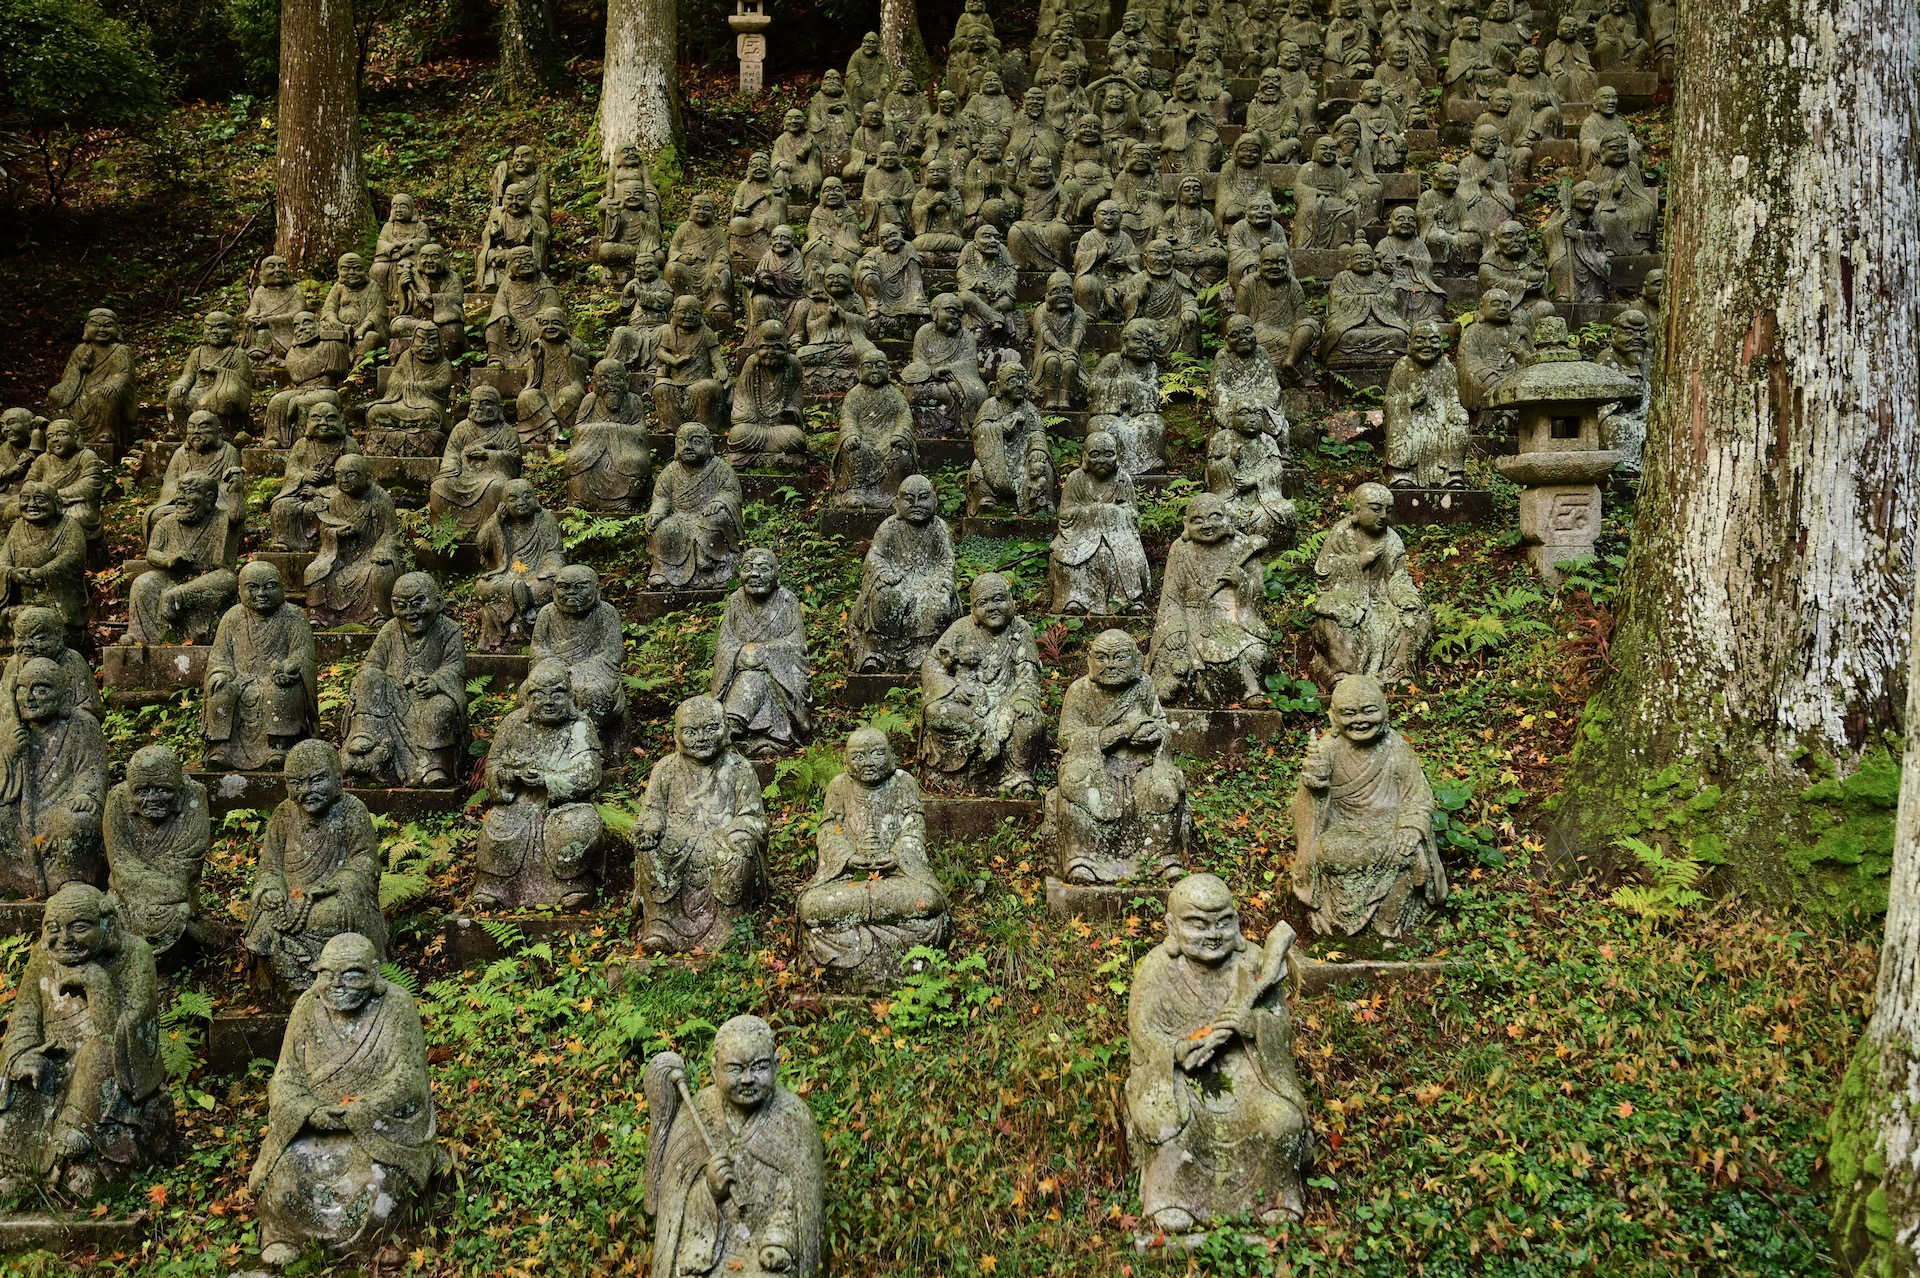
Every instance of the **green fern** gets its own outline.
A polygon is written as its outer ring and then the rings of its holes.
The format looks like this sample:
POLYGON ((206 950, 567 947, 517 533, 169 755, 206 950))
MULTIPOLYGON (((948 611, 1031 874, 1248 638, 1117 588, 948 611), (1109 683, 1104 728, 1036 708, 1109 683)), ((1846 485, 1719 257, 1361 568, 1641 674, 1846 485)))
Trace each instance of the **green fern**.
POLYGON ((474 921, 489 936, 499 948, 508 953, 515 953, 526 945, 526 937, 519 927, 509 921, 495 919, 479 918, 474 921))
POLYGON ((408 861, 382 874, 379 887, 379 901, 383 912, 391 912, 424 896, 431 887, 431 879, 424 865, 416 861, 408 861))
POLYGON ((391 962, 383 962, 380 966, 380 974, 388 982, 399 987, 417 999, 421 993, 417 977, 405 969, 391 962))
POLYGON ((191 1072, 205 1033, 197 1022, 210 1021, 213 1013, 213 1003, 209 994, 199 990, 181 990, 172 1003, 160 1013, 160 1047, 163 1064, 170 1078, 183 1079, 191 1072))
POLYGON ((1695 887, 1709 869, 1706 862, 1687 856, 1676 856, 1632 836, 1624 836, 1615 843, 1635 858, 1648 884, 1618 888, 1611 896, 1613 903, 1644 919, 1668 919, 1677 917, 1708 898, 1695 887))

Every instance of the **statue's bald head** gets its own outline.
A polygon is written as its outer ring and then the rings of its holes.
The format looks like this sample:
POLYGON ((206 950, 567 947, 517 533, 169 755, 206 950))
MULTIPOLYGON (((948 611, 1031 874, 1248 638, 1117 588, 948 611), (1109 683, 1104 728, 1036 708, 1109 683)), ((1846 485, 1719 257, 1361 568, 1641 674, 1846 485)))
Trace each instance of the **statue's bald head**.
POLYGON ((127 768, 127 779, 130 789, 144 785, 164 785, 178 789, 183 783, 183 770, 177 754, 165 745, 153 744, 139 749, 130 758, 127 768))
POLYGON ((45 907, 43 917, 45 921, 64 924, 78 920, 86 920, 98 923, 104 921, 112 912, 111 903, 106 893, 95 887, 84 883, 70 882, 63 886, 50 898, 45 907))
POLYGON ((713 1053, 716 1076, 720 1074, 725 1064, 747 1062, 774 1054, 775 1042, 772 1028, 764 1019, 751 1015, 740 1015, 732 1018, 723 1024, 715 1034, 713 1053))

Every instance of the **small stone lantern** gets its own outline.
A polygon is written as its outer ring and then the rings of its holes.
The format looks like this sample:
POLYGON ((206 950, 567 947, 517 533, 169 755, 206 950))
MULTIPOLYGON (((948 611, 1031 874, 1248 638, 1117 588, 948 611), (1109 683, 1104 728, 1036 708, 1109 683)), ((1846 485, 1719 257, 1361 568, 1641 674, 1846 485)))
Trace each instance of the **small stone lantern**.
POLYGON ((736 0, 736 12, 726 19, 736 34, 736 52, 740 63, 739 88, 742 93, 757 93, 763 88, 763 68, 766 52, 766 32, 770 27, 772 18, 764 12, 765 0, 736 0))
POLYGON ((1600 419, 1604 408, 1640 394, 1636 384, 1623 374, 1586 359, 1568 344, 1565 318, 1547 315, 1536 322, 1533 335, 1535 352, 1525 369, 1488 395, 1489 407, 1513 409, 1517 415, 1518 454, 1495 459, 1496 469, 1524 488, 1520 500, 1519 527, 1535 568, 1549 585, 1559 585, 1558 562, 1593 554, 1601 522, 1601 483, 1620 460, 1620 452, 1600 447, 1600 419))

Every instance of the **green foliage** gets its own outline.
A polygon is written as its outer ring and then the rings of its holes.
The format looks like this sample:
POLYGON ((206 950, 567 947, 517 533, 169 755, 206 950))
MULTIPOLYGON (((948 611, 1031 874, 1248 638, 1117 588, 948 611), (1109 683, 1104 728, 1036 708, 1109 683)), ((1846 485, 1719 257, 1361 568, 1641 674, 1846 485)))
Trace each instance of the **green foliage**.
POLYGON ((1297 712, 1319 716, 1323 708, 1317 687, 1311 680, 1278 674, 1270 674, 1265 677, 1264 683, 1270 695, 1270 704, 1272 709, 1283 712, 1297 712))
POLYGON ((1179 535, 1188 499, 1203 490, 1201 484, 1182 475, 1156 490, 1143 491, 1139 496, 1140 516, 1140 530, 1145 536, 1174 537, 1179 535))
POLYGON ((1893 734, 1864 752, 1853 770, 1842 777, 1834 759, 1823 757, 1814 762, 1822 779, 1800 793, 1809 825, 1805 842, 1783 835, 1780 840, 1790 865, 1816 887, 1805 903, 1841 915, 1876 917, 1885 912, 1892 859, 1901 770, 1901 738, 1893 734))
POLYGON ((1212 361, 1176 351, 1169 356, 1160 371, 1160 397, 1163 404, 1182 399, 1204 405, 1210 397, 1212 361))
POLYGON ((607 516, 569 506, 558 514, 567 552, 572 552, 589 543, 597 542, 607 545, 644 543, 647 515, 640 514, 624 517, 607 516))
POLYGON ((199 1022, 211 1021, 213 1013, 213 1000, 207 993, 197 989, 179 991, 171 1004, 161 1010, 159 1019, 161 1057, 169 1077, 176 1080, 184 1080, 192 1070, 203 1039, 203 1031, 199 1022))
POLYGON ((1498 845, 1496 831, 1487 823, 1475 820, 1472 806, 1476 791, 1471 783, 1455 778, 1445 778, 1433 785, 1435 804, 1433 823, 1437 844, 1444 860, 1457 864, 1463 861, 1486 867, 1497 867, 1506 864, 1506 857, 1498 845))
MULTIPOLYGON (((69 177, 86 157, 97 152, 112 133, 150 127, 165 103, 160 73, 144 43, 126 24, 108 17, 91 0, 0 0, 0 128, 19 133, 28 144, 36 176, 48 204, 63 204, 69 177)), ((23 180, 23 173, 0 169, 0 180, 12 186, 23 180)))
POLYGON ((1617 595, 1621 571, 1625 563, 1625 555, 1609 553, 1602 555, 1584 555, 1557 562, 1555 566, 1562 576, 1561 590, 1585 593, 1596 604, 1610 607, 1617 595))
POLYGON ((887 1006, 885 1017, 888 1028, 901 1035, 960 1029, 982 1012, 997 993, 988 978, 985 954, 977 950, 956 961, 943 952, 917 945, 902 958, 904 975, 898 990, 887 1006))
POLYGON ((1674 919, 1707 899, 1695 886, 1703 877, 1708 867, 1705 862, 1680 855, 1672 855, 1653 845, 1631 836, 1624 836, 1615 842, 1636 860, 1647 882, 1642 886, 1627 886, 1616 889, 1611 898, 1614 903, 1644 919, 1663 920, 1674 919))
POLYGON ((1546 622, 1522 615, 1530 609, 1546 603, 1545 596, 1534 590, 1518 586, 1487 594, 1484 600, 1489 610, 1475 614, 1452 603, 1441 602, 1432 607, 1436 636, 1428 650, 1435 659, 1449 664, 1494 654, 1519 635, 1549 633, 1553 629, 1546 622))

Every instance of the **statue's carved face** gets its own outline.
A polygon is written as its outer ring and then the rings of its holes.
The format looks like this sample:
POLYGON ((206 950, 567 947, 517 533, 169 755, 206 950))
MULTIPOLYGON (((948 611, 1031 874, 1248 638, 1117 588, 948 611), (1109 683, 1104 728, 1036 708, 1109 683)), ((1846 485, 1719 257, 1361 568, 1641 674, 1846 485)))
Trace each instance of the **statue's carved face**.
POLYGON ((825 206, 836 209, 844 207, 846 203, 846 196, 844 186, 838 179, 827 179, 820 189, 820 200, 825 206))
POLYGON ((956 334, 961 328, 962 309, 957 300, 949 296, 940 299, 934 304, 932 312, 933 320, 938 331, 948 335, 956 334))
POLYGON ((1300 69, 1303 61, 1303 54, 1299 47, 1291 42, 1287 42, 1282 44, 1278 52, 1279 65, 1285 70, 1292 71, 1300 69))
POLYGON ((1480 300, 1480 316, 1482 320, 1502 324, 1510 322, 1512 315, 1512 299, 1502 291, 1490 291, 1480 300))
POLYGON ((415 330, 412 342, 412 349, 418 362, 431 364, 439 362, 443 355, 442 339, 438 327, 427 325, 415 330))
POLYGON ((1331 166, 1337 162, 1336 142, 1331 135, 1323 135, 1316 139, 1313 148, 1312 157, 1314 162, 1323 166, 1331 166))
POLYGON ((15 647, 27 658, 41 658, 57 660, 65 648, 64 627, 58 624, 41 624, 15 633, 15 647))
POLYGON ((50 908, 44 915, 41 936, 44 949, 55 962, 67 967, 76 967, 93 962, 105 948, 109 936, 107 920, 88 910, 64 908, 57 911, 50 908))
POLYGON ((1089 675, 1096 684, 1104 688, 1113 689, 1129 686, 1138 680, 1142 671, 1142 660, 1137 646, 1131 642, 1103 637, 1091 647, 1089 658, 1089 675))
POLYGON ((372 998, 378 973, 357 960, 342 960, 335 957, 317 968, 314 988, 322 1000, 335 1012, 345 1015, 358 1014, 372 998))
POLYGON ((1089 438, 1083 450, 1082 461, 1083 468, 1097 479, 1104 481, 1112 478, 1118 471, 1117 447, 1111 437, 1103 435, 1099 440, 1089 438))
POLYGON ((471 400, 469 408, 469 416, 477 425, 491 425, 499 423, 503 417, 503 405, 497 395, 483 396, 476 394, 471 400))
POLYGON ((971 613, 974 621, 987 630, 997 633, 1007 627, 1014 614, 1014 604, 1010 587, 1003 579, 996 579, 987 582, 974 590, 971 600, 971 613))
POLYGON ((806 120, 804 114, 795 108, 787 112, 783 119, 783 126, 788 135, 799 136, 806 132, 806 120))
POLYGON ((307 411, 308 437, 317 441, 336 442, 345 438, 346 432, 345 420, 340 408, 331 403, 323 402, 312 405, 307 411))
POLYGON ((216 313, 207 317, 203 324, 203 340, 205 345, 218 349, 230 346, 234 343, 236 335, 236 327, 231 317, 221 313, 216 313))
POLYGON ((1122 353, 1124 358, 1135 363, 1151 362, 1157 358, 1158 346, 1152 324, 1129 324, 1122 332, 1122 353))
POLYGON ((1505 116, 1510 113, 1514 104, 1513 96, 1511 91, 1503 88, 1494 91, 1489 98, 1489 108, 1493 114, 1505 116))
POLYGON ((335 479, 340 490, 349 496, 357 497, 365 494, 370 487, 371 479, 366 462, 362 459, 343 460, 336 466, 335 479))
POLYGON ((1377 533, 1385 529, 1390 515, 1392 500, 1386 490, 1377 486, 1369 486, 1356 491, 1350 500, 1351 518, 1354 527, 1369 533, 1377 533))
POLYGON ((1445 354, 1446 340, 1443 332, 1436 326, 1423 324, 1416 328, 1409 340, 1409 356, 1425 367, 1434 364, 1445 354))
POLYGON ((681 753, 698 762, 705 763, 717 758, 722 749, 725 736, 724 718, 716 706, 707 703, 684 706, 676 719, 676 740, 681 753))
POLYGON ((422 247, 416 254, 416 267, 419 274, 428 277, 440 275, 444 265, 443 249, 422 247))
POLYGON ((890 380, 890 371, 884 356, 869 356, 860 364, 860 377, 863 384, 876 389, 887 385, 890 380))
POLYGON ((1603 87, 1595 93, 1594 107, 1604 116, 1612 116, 1617 112, 1619 104, 1619 96, 1617 90, 1610 87, 1603 87))
POLYGON ((778 253, 784 255, 790 252, 795 248, 796 242, 794 235, 790 228, 783 226, 774 229, 770 236, 771 247, 778 253))
POLYGON ((16 712, 21 721, 29 723, 49 722, 59 713, 60 687, 52 678, 41 675, 29 679, 24 679, 16 685, 14 696, 16 712))
POLYGON ((857 730, 849 739, 845 752, 848 769, 858 781, 867 786, 879 785, 890 777, 895 770, 895 760, 886 736, 876 730, 857 730))
POLYGON ((503 195, 503 203, 508 212, 515 216, 527 216, 531 208, 531 194, 524 185, 513 184, 507 187, 503 195))
POLYGON ((46 428, 45 439, 48 450, 58 457, 64 459, 70 457, 78 450, 79 444, 77 429, 71 421, 61 419, 53 422, 46 428))
POLYGON ((392 596, 392 610, 402 629, 409 637, 416 640, 424 636, 442 615, 444 604, 438 592, 410 585, 396 588, 392 596))
POLYGON ((1357 275, 1364 276, 1371 275, 1375 269, 1374 253, 1368 248, 1355 247, 1349 253, 1349 270, 1357 275))
POLYGON ((1252 357, 1257 347, 1257 337, 1254 326, 1251 322, 1238 322, 1245 317, 1236 317, 1235 322, 1230 322, 1226 335, 1228 348, 1234 355, 1242 357, 1252 357))
POLYGON ((563 674, 557 677, 543 678, 532 682, 525 695, 530 717, 539 725, 551 727, 569 722, 576 716, 569 678, 563 674))
POLYGON ((889 172, 894 172, 902 169, 902 162, 898 146, 893 143, 884 143, 878 150, 877 161, 880 168, 889 172))
POLYGON ((1379 82, 1370 80, 1363 83, 1361 93, 1361 100, 1367 104, 1376 106, 1381 103, 1384 91, 1379 82))
POLYGON ((338 259, 337 268, 339 282, 351 289, 358 289, 368 284, 369 276, 366 262, 358 254, 347 254, 338 259))
POLYGON ((917 484, 910 479, 902 483, 897 495, 896 512, 909 523, 916 525, 924 525, 930 522, 936 513, 935 496, 931 485, 922 478, 917 484))
POLYGON ((541 335, 546 342, 556 344, 565 340, 569 334, 564 316, 543 314, 540 320, 541 335))
POLYGON ((342 784, 338 771, 324 759, 305 760, 299 768, 289 766, 284 776, 288 796, 299 808, 310 816, 317 817, 329 810, 342 794, 342 784))
POLYGON ((1396 239, 1406 240, 1414 238, 1417 234, 1417 217, 1414 209, 1407 205, 1398 205, 1388 217, 1389 232, 1396 239))
POLYGON ((1211 967, 1220 963, 1234 953, 1241 938, 1239 919, 1231 898, 1209 893, 1193 893, 1189 899, 1185 893, 1179 907, 1166 915, 1169 936, 1185 958, 1211 967))
POLYGON ((1030 376, 1023 365, 1009 365, 1004 368, 997 380, 997 390, 1001 397, 1021 402, 1029 397, 1031 390, 1030 376))
POLYGON ((416 211, 414 201, 410 196, 396 195, 392 201, 390 209, 390 221, 405 224, 415 220, 416 211))
POLYGON ((1357 745, 1368 744, 1380 736, 1386 727, 1386 710, 1381 698, 1375 695, 1375 690, 1361 686, 1359 681, 1344 684, 1336 692, 1330 710, 1330 719, 1333 726, 1344 738, 1357 745))
POLYGON ((508 262, 508 272, 511 279, 524 281, 533 279, 539 273, 533 254, 529 251, 517 249, 510 252, 508 262))
POLYGON ((176 500, 182 520, 188 524, 199 525, 212 515, 215 505, 215 497, 210 484, 195 483, 182 486, 176 500))
POLYGON ((519 519, 532 518, 540 509, 538 496, 532 486, 524 481, 516 481, 507 486, 503 494, 502 504, 510 516, 519 519))
POLYGON ((1495 239, 1502 253, 1514 259, 1523 256, 1527 249, 1527 240, 1525 228, 1514 224, 1506 224, 1496 232, 1495 239))
POLYGON ((284 288, 292 282, 291 268, 285 259, 275 256, 271 256, 262 260, 259 273, 262 285, 274 288, 284 288))
POLYGON ((119 341, 120 336, 118 324, 114 316, 110 313, 96 310, 87 317, 84 327, 84 340, 92 344, 105 345, 119 341))
POLYGON ((1098 206, 1095 213, 1095 224, 1104 233, 1111 234, 1118 230, 1121 214, 1117 205, 1110 201, 1105 201, 1098 206))
POLYGON ((1183 522, 1185 536, 1190 541, 1204 545, 1211 545, 1219 542, 1231 534, 1232 529, 1230 517, 1223 502, 1218 500, 1206 501, 1196 498, 1190 503, 1183 522))
POLYGON ((742 585, 752 597, 759 598, 770 597, 780 586, 780 569, 778 559, 772 552, 764 550, 752 550, 743 557, 739 569, 742 585))
POLYGON ((758 1044, 750 1048, 742 1043, 729 1042, 725 1047, 716 1044, 715 1075, 716 1081, 732 1104, 744 1109, 756 1109, 767 1101, 775 1089, 776 1055, 771 1049, 758 1044))
POLYGON ((975 235, 974 242, 984 255, 991 258, 997 258, 1002 247, 999 232, 991 223, 981 225, 975 235))
POLYGON ((285 601, 285 591, 283 583, 277 571, 247 574, 241 582, 241 596, 251 611, 264 616, 276 612, 285 601))
POLYGON ((521 176, 532 176, 538 172, 539 165, 534 150, 529 146, 519 146, 513 151, 511 159, 512 171, 521 176))
POLYGON ((60 516, 60 508, 57 498, 43 492, 29 490, 20 499, 21 514, 35 525, 45 526, 55 522, 60 516))
POLYGON ((170 780, 156 775, 129 782, 136 812, 147 820, 156 822, 164 820, 173 813, 177 790, 170 780))
POLYGON ((676 437, 675 458, 683 465, 691 467, 702 467, 714 456, 714 446, 710 432, 703 426, 693 423, 687 423, 680 428, 676 437))
POLYGON ((308 312, 303 312, 293 320, 292 336, 294 345, 309 345, 317 341, 320 336, 319 322, 316 316, 308 312))

